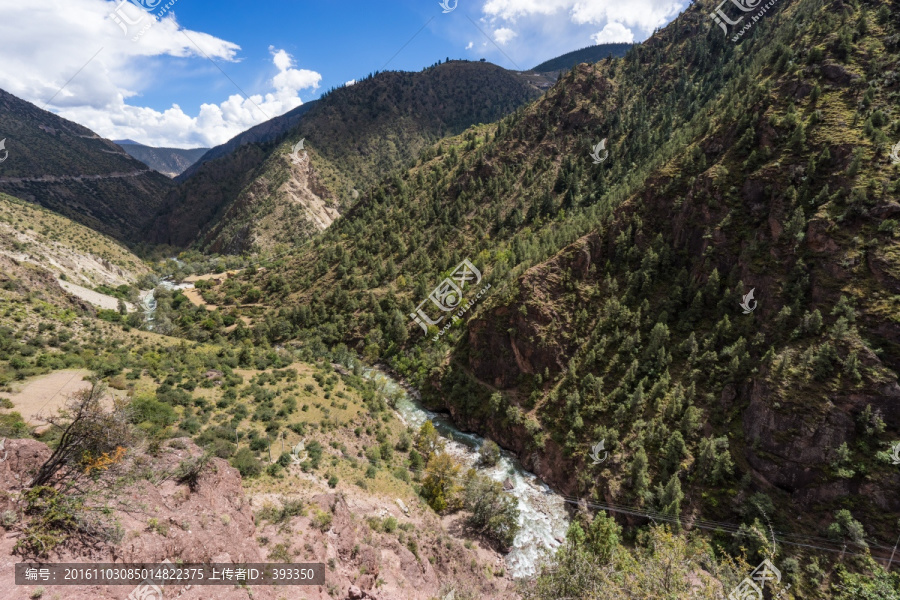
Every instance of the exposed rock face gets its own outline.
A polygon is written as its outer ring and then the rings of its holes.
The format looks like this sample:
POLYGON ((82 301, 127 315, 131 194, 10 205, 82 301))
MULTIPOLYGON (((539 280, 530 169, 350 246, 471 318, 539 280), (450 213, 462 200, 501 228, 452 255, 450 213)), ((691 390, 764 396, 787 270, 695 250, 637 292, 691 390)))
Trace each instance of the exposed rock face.
MULTIPOLYGON (((743 426, 747 441, 746 457, 753 469, 770 484, 792 493, 798 505, 831 501, 851 493, 859 493, 860 485, 850 479, 829 482, 825 477, 827 466, 835 461, 837 449, 844 443, 853 443, 856 427, 852 415, 859 414, 869 404, 890 422, 897 422, 900 405, 900 389, 895 384, 884 389, 881 394, 836 397, 825 405, 825 411, 813 410, 799 403, 775 407, 771 392, 763 381, 756 380, 752 388, 749 405, 743 413, 743 426)), ((900 511, 900 497, 884 493, 882 486, 873 483, 867 486, 877 499, 881 508, 895 512, 900 511)), ((900 484, 900 473, 894 479, 893 487, 900 484)))
MULTIPOLYGON (((117 545, 102 543, 89 551, 66 544, 48 558, 49 562, 230 562, 265 562, 256 540, 253 515, 243 493, 240 474, 224 460, 213 459, 202 475, 194 491, 164 474, 174 471, 183 459, 201 454, 201 450, 186 438, 175 445, 180 448, 165 448, 157 458, 134 457, 132 469, 145 475, 106 498, 106 505, 114 509, 110 518, 123 529, 122 541, 117 545)), ((0 487, 9 491, 0 501, 0 511, 14 509, 21 514, 21 505, 13 501, 24 488, 33 472, 50 456, 47 445, 34 440, 7 440, 9 459, 0 464, 0 487)), ((0 597, 16 600, 28 599, 36 586, 14 586, 14 564, 24 559, 11 553, 20 533, 15 527, 0 539, 0 597)), ((58 593, 67 600, 108 600, 124 598, 133 590, 126 586, 76 586, 56 587, 44 586, 46 590, 58 593)), ((213 597, 229 600, 249 599, 248 592, 231 586, 199 586, 174 588, 166 587, 166 597, 197 600, 213 597)), ((277 600, 276 590, 262 586, 253 588, 253 598, 277 600)), ((106 493, 102 486, 96 491, 102 496, 106 493)))
MULTIPOLYGON (((201 450, 189 439, 172 440, 156 457, 132 455, 127 466, 131 482, 121 487, 111 487, 112 480, 101 480, 94 498, 112 509, 110 519, 122 528, 120 543, 101 542, 88 548, 66 543, 48 558, 48 562, 112 562, 259 563, 288 561, 327 564, 325 585, 296 587, 252 586, 249 590, 230 586, 166 586, 164 598, 186 600, 278 600, 283 598, 385 600, 431 600, 448 587, 471 590, 478 598, 515 599, 512 582, 503 576, 484 578, 483 567, 496 561, 496 555, 485 549, 468 550, 442 532, 439 518, 419 502, 406 507, 410 517, 395 503, 362 494, 349 500, 341 494, 319 491, 326 484, 307 478, 292 486, 303 503, 305 513, 275 524, 262 520, 257 526, 254 513, 267 504, 278 504, 280 496, 264 493, 265 499, 247 499, 239 472, 223 460, 214 458, 204 470, 194 488, 177 482, 174 473, 183 460, 201 455, 201 450), (374 532, 364 518, 394 516, 398 521, 415 523, 403 534, 418 541, 416 546, 402 543, 397 533, 374 532), (326 514, 330 520, 323 526, 321 518, 326 514)), ((0 458, 0 477, 0 513, 11 510, 18 514, 18 522, 0 538, 0 599, 26 600, 38 586, 14 586, 14 564, 24 559, 12 553, 20 534, 24 515, 19 497, 31 476, 50 455, 48 446, 36 440, 7 440, 0 458)), ((126 586, 44 586, 47 598, 56 593, 66 600, 121 600, 134 590, 126 586)))
MULTIPOLYGON (((466 589, 480 598, 515 598, 512 583, 503 576, 485 580, 479 571, 483 566, 472 567, 473 555, 457 540, 451 540, 440 532, 442 528, 439 518, 422 503, 409 506, 410 519, 406 519, 403 511, 397 504, 370 497, 311 491, 309 496, 302 496, 309 507, 306 514, 293 518, 286 524, 261 524, 257 533, 267 542, 266 550, 272 552, 277 548, 288 548, 298 562, 323 562, 335 565, 327 573, 327 582, 333 596, 323 595, 322 600, 329 597, 380 600, 430 599, 440 597, 446 588, 466 589), (401 523, 412 521, 416 526, 401 535, 374 531, 363 517, 383 518, 392 516, 401 523), (323 514, 331 514, 331 521, 324 528, 315 520, 323 514), (416 555, 405 541, 415 540, 416 555)), ((278 499, 264 495, 251 499, 255 508, 278 503, 278 499)), ((478 562, 493 563, 497 558, 484 549, 478 549, 478 562)))
MULTIPOLYGON (((551 380, 563 374, 586 340, 576 334, 576 314, 596 308, 605 283, 595 273, 623 258, 622 238, 631 246, 645 249, 657 231, 671 255, 690 257, 671 269, 684 267, 691 282, 704 282, 713 268, 742 282, 767 296, 760 303, 751 335, 763 333, 768 341, 785 339, 775 324, 777 315, 791 300, 780 295, 796 271, 807 273, 808 286, 804 291, 815 308, 831 323, 840 298, 855 286, 869 286, 881 293, 900 293, 900 277, 895 247, 888 246, 861 253, 850 248, 837 223, 821 214, 810 217, 804 230, 789 232, 790 210, 767 178, 748 178, 731 193, 738 193, 747 216, 739 226, 751 229, 752 243, 766 246, 768 256, 752 259, 745 242, 734 244, 735 232, 728 230, 729 207, 703 199, 722 196, 714 175, 695 178, 687 190, 679 190, 677 203, 661 190, 667 190, 663 181, 648 181, 641 196, 625 202, 609 225, 582 238, 519 277, 517 297, 492 307, 468 323, 466 344, 459 361, 479 382, 503 392, 509 404, 520 406, 533 388, 527 384, 533 374, 549 374, 551 380), (780 267, 767 270, 753 268, 752 261, 765 259, 780 267)), ((831 466, 842 443, 852 446, 859 438, 857 417, 869 405, 879 413, 891 431, 900 423, 900 387, 887 369, 900 369, 897 348, 900 330, 895 321, 877 316, 880 309, 857 297, 855 326, 876 343, 853 346, 862 366, 878 376, 850 385, 845 380, 839 389, 818 389, 814 380, 798 399, 783 390, 769 390, 765 373, 757 373, 725 390, 714 390, 715 403, 741 419, 742 436, 729 435, 734 453, 742 453, 756 480, 787 492, 798 507, 812 507, 849 493, 858 494, 865 484, 870 501, 884 510, 900 511, 900 501, 887 491, 900 485, 900 476, 837 479, 831 466)), ((509 425, 502 414, 493 419, 467 416, 465 407, 445 406, 465 428, 485 434, 515 453, 544 480, 565 493, 578 493, 577 474, 583 465, 580 459, 567 457, 558 443, 566 431, 559 427, 537 452, 525 427, 509 425)), ((830 164, 845 168, 853 152, 839 144, 832 147, 830 164)), ((873 215, 900 214, 896 203, 887 198, 870 209, 873 215)), ((672 308, 651 298, 648 318, 672 308)), ((633 272, 616 273, 620 291, 633 272)), ((798 358, 807 347, 799 344, 792 350, 798 358)), ((673 347, 685 339, 673 331, 673 347)), ((833 76, 842 81, 845 74, 834 71, 833 76)), ((762 356, 751 358, 757 366, 762 356)), ((787 339, 779 348, 793 344, 787 339)))
POLYGON ((4 445, 5 451, 0 453, 0 490, 13 490, 21 487, 27 483, 37 470, 49 457, 51 453, 49 448, 44 444, 35 440, 7 440, 4 445))

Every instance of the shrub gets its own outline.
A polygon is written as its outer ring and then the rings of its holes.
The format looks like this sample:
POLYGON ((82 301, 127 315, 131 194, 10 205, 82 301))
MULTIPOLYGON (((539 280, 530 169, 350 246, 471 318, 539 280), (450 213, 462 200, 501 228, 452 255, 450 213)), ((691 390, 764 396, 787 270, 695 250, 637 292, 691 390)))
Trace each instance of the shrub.
POLYGON ((510 495, 505 493, 501 484, 478 474, 472 468, 467 475, 463 495, 464 507, 472 513, 467 520, 468 525, 499 543, 504 548, 510 548, 519 529, 518 520, 519 516, 518 501, 510 495))
POLYGON ((387 533, 393 533, 397 529, 398 523, 396 518, 391 516, 383 520, 382 527, 383 531, 387 533))
POLYGON ((146 422, 160 428, 164 428, 175 423, 177 419, 174 409, 168 404, 159 401, 155 398, 148 396, 139 396, 133 400, 130 407, 132 416, 132 422, 138 424, 146 422))
POLYGON ((64 543, 72 536, 81 531, 78 515, 83 509, 83 500, 75 495, 66 494, 47 486, 36 486, 26 491, 24 497, 26 507, 25 512, 30 518, 19 540, 14 547, 14 552, 26 556, 47 557, 58 546, 64 543))
POLYGON ((292 561, 293 557, 290 552, 288 545, 281 543, 274 545, 268 554, 268 560, 272 562, 289 563, 292 561))
POLYGON ((490 440, 486 440, 479 449, 479 463, 481 466, 492 467, 498 464, 501 457, 500 447, 494 442, 490 440))
POLYGON ((182 461, 177 468, 175 474, 176 481, 180 484, 187 484, 192 492, 197 490, 202 473, 210 467, 211 457, 209 454, 205 453, 201 456, 188 458, 182 461))
POLYGON ((261 474, 263 468, 262 464, 255 456, 252 451, 247 448, 240 448, 231 460, 232 467, 237 468, 243 477, 252 478, 261 474))
POLYGON ((29 429, 27 425, 24 421, 20 413, 15 412, 4 414, 0 414, 0 437, 13 439, 20 438, 29 437, 29 429))
POLYGON ((314 440, 307 445, 306 446, 306 450, 313 469, 317 469, 321 460, 322 454, 322 445, 318 441, 314 440))
POLYGON ((207 446, 207 451, 212 455, 219 458, 228 459, 234 455, 236 450, 236 445, 228 440, 217 438, 207 446))
POLYGON ((313 521, 314 526, 321 530, 322 532, 326 532, 331 527, 333 516, 331 512, 323 511, 317 509, 313 521))
POLYGON ((118 400, 114 401, 112 410, 108 411, 101 403, 106 391, 103 385, 94 380, 93 385, 70 396, 59 415, 46 418, 48 423, 59 436, 59 441, 53 453, 40 468, 30 483, 30 487, 44 486, 52 482, 72 482, 82 474, 95 468, 106 470, 118 461, 109 462, 109 457, 114 455, 120 459, 124 456, 124 448, 130 444, 133 438, 126 405, 118 400))
POLYGON ((18 516, 13 510, 7 510, 0 513, 0 526, 6 529, 11 529, 14 524, 18 521, 18 516))
POLYGON ((441 453, 434 456, 428 463, 425 478, 422 485, 422 495, 431 507, 437 512, 442 512, 449 509, 451 510, 459 507, 459 500, 457 496, 458 486, 456 482, 461 468, 449 454, 441 453))

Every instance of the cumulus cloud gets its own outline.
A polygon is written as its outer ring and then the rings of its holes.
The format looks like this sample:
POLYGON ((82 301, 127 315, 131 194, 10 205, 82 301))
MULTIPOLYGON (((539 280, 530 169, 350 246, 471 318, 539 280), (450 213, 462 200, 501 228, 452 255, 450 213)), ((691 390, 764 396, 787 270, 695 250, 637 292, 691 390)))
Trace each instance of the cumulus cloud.
POLYGON ((488 0, 483 7, 483 12, 488 15, 499 17, 508 20, 514 20, 518 17, 522 16, 543 15, 550 15, 571 7, 572 2, 569 0, 488 0))
POLYGON ((0 39, 4 39, 4 60, 0 62, 0 88, 84 125, 111 139, 131 138, 150 145, 183 147, 216 145, 257 124, 302 104, 298 91, 317 88, 322 76, 312 71, 296 68, 292 57, 283 50, 270 49, 274 66, 270 92, 251 95, 248 101, 238 93, 203 104, 190 115, 176 103, 163 111, 140 105, 138 99, 144 91, 164 84, 164 78, 174 59, 190 59, 197 61, 236 62, 240 46, 214 36, 181 27, 171 11, 157 21, 132 4, 121 5, 107 0, 44 0, 39 3, 22 3, 17 0, 0 0, 0 39))
POLYGON ((627 26, 634 26, 646 31, 650 31, 665 24, 678 14, 684 3, 676 0, 632 0, 625 2, 610 0, 586 0, 575 3, 571 11, 573 22, 577 24, 592 24, 597 25, 607 22, 614 22, 621 23, 627 26))
POLYGON ((630 0, 626 2, 619 0, 487 0, 483 7, 483 14, 513 22, 524 17, 559 15, 568 15, 574 24, 601 24, 611 20, 647 30, 651 30, 668 22, 688 2, 681 0, 630 0))
POLYGON ((593 43, 631 42, 644 40, 656 29, 666 25, 689 4, 688 0, 483 0, 481 21, 486 31, 494 31, 495 42, 503 46, 502 53, 492 49, 500 61, 507 57, 524 66, 530 62, 534 64, 593 43), (515 31, 515 36, 502 39, 496 33, 503 30, 515 31))
POLYGON ((619 43, 634 43, 634 33, 629 29, 620 23, 612 22, 606 25, 601 31, 591 36, 591 38, 596 44, 619 43))
POLYGON ((471 41, 470 41, 465 48, 465 50, 470 50, 474 47, 474 43, 471 41))
POLYGON ((499 28, 494 31, 494 38, 497 43, 501 45, 505 45, 517 36, 516 32, 511 29, 507 28, 499 28))
POLYGON ((299 90, 318 88, 322 78, 321 74, 310 70, 292 68, 295 66, 293 57, 284 50, 277 50, 270 45, 269 49, 273 57, 273 63, 280 72, 272 78, 272 83, 276 90, 276 95, 286 104, 295 103, 294 107, 303 103, 297 95, 299 90))

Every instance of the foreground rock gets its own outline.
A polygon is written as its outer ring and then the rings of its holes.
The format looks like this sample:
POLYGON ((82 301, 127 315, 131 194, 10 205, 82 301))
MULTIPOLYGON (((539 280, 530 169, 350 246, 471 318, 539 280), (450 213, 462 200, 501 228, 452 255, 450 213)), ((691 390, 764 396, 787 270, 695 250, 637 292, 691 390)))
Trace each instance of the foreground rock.
MULTIPOLYGON (((190 439, 170 440, 155 457, 133 452, 120 473, 107 475, 92 485, 91 504, 109 507, 108 523, 118 525, 119 533, 111 539, 80 543, 74 540, 57 547, 45 562, 184 562, 204 563, 319 562, 327 565, 325 586, 294 587, 253 586, 250 590, 232 586, 167 586, 162 597, 184 600, 273 600, 301 598, 308 600, 345 599, 397 600, 441 598, 454 589, 481 598, 515 598, 512 583, 500 573, 484 575, 494 559, 485 549, 470 548, 440 531, 440 520, 421 506, 410 506, 410 518, 391 500, 362 495, 348 499, 342 494, 320 492, 313 481, 299 481, 295 487, 308 493, 297 500, 303 508, 284 514, 284 497, 265 493, 266 502, 250 502, 245 495, 240 474, 223 459, 212 458, 192 487, 177 480, 176 472, 182 461, 203 455, 190 439), (396 517, 403 527, 373 530, 371 522, 396 517)), ((0 471, 0 513, 16 512, 16 522, 0 530, 0 599, 21 600, 38 597, 71 600, 122 600, 134 591, 130 586, 14 586, 14 564, 28 560, 12 551, 30 517, 24 514, 21 496, 32 475, 51 453, 46 444, 33 440, 7 440, 0 471)))

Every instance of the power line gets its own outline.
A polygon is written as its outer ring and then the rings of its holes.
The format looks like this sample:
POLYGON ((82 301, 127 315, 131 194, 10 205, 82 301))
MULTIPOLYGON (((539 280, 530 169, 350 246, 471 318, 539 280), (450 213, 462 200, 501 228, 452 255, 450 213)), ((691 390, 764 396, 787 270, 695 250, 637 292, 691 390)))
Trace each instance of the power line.
MULTIPOLYGON (((690 526, 705 530, 722 532, 738 536, 747 536, 750 532, 742 532, 738 524, 714 521, 694 520, 689 520, 656 511, 644 510, 639 508, 613 504, 600 504, 574 497, 556 494, 564 503, 580 506, 587 506, 602 510, 646 518, 654 521, 658 520, 683 525, 686 521, 690 526)), ((801 543, 801 540, 815 540, 828 542, 827 538, 782 532, 776 532, 781 535, 774 536, 775 541, 791 546, 822 550, 833 553, 862 557, 870 557, 876 560, 889 561, 887 557, 835 549, 810 543, 801 543)), ((444 479, 458 483, 468 481, 466 476, 453 476, 444 479)), ((887 550, 892 548, 870 543, 867 547, 887 550)), ((866 547, 853 542, 841 542, 844 544, 862 548, 866 547)), ((410 469, 414 473, 421 474, 425 469, 410 469)))

